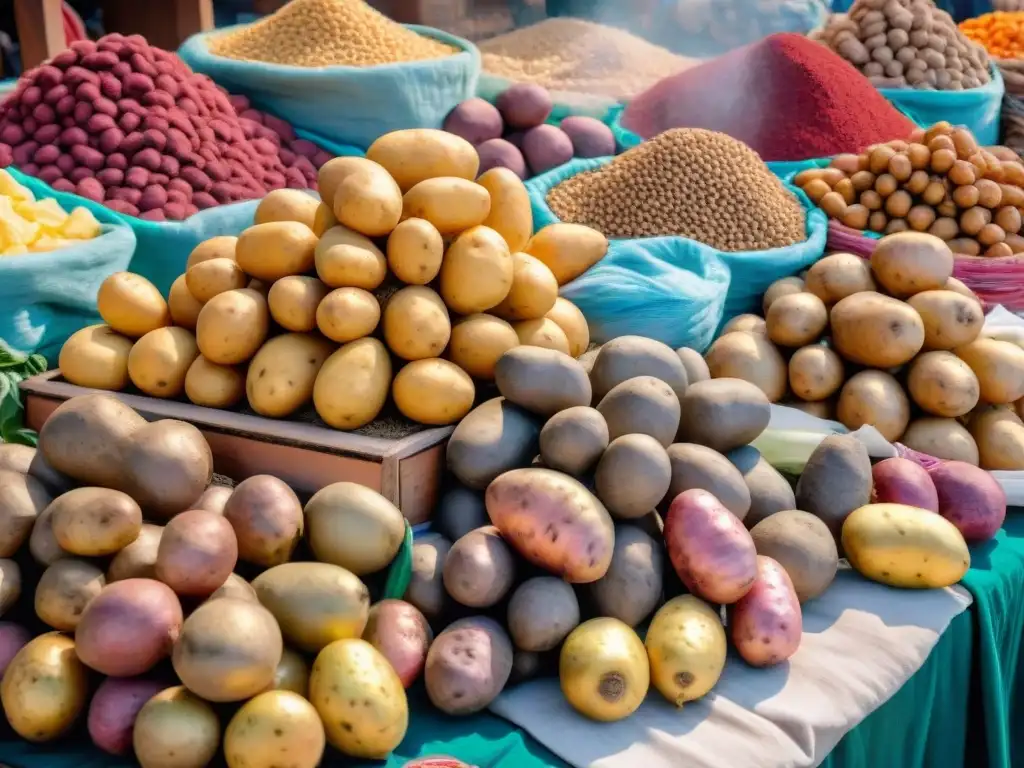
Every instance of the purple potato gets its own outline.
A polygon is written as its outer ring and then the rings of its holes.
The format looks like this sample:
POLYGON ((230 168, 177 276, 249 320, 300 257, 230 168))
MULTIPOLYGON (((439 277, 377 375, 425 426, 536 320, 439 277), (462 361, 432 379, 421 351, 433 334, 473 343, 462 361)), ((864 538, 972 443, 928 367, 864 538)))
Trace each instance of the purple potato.
POLYGON ((522 150, 528 165, 533 175, 539 175, 572 159, 573 155, 573 146, 569 136, 557 127, 545 124, 534 127, 527 131, 524 137, 522 150))
POLYGON ((560 128, 570 137, 575 157, 588 158, 610 156, 615 154, 615 138, 610 128, 599 120, 585 116, 571 116, 562 121, 560 128))
POLYGON ((497 108, 482 98, 475 97, 462 102, 455 107, 447 116, 443 125, 444 130, 459 136, 476 145, 501 136, 504 127, 501 115, 497 108))
POLYGON ((541 125, 549 117, 553 106, 551 97, 547 90, 536 84, 520 83, 511 86, 498 97, 496 105, 508 126, 523 129, 541 125))
POLYGON ((528 177, 525 159, 519 149, 508 141, 500 138, 494 138, 480 144, 477 148, 480 161, 479 172, 481 174, 495 167, 503 167, 515 172, 522 180, 528 177))

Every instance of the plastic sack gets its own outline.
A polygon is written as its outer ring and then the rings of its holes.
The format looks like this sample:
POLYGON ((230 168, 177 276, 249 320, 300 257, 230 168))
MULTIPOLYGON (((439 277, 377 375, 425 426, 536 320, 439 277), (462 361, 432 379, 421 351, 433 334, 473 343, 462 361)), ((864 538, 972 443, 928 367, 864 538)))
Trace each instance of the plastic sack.
POLYGON ((103 225, 103 233, 98 237, 55 251, 0 257, 0 344, 19 354, 39 353, 51 364, 55 363, 61 347, 69 336, 81 328, 99 321, 96 299, 100 283, 111 274, 128 268, 136 248, 136 238, 131 228, 123 224, 115 213, 101 207, 97 209, 82 198, 53 192, 49 187, 10 168, 8 172, 21 184, 29 188, 39 199, 54 196, 67 212, 80 205, 86 205, 103 225))
POLYGON ((369 67, 336 66, 312 68, 236 60, 212 55, 207 45, 211 36, 225 33, 234 27, 196 35, 185 41, 177 53, 194 71, 206 74, 230 92, 247 96, 256 108, 269 112, 299 128, 338 142, 365 148, 380 136, 394 130, 412 128, 441 128, 444 118, 458 103, 475 95, 480 66, 480 53, 472 43, 444 32, 423 26, 407 25, 413 31, 457 47, 461 52, 446 58, 369 67))

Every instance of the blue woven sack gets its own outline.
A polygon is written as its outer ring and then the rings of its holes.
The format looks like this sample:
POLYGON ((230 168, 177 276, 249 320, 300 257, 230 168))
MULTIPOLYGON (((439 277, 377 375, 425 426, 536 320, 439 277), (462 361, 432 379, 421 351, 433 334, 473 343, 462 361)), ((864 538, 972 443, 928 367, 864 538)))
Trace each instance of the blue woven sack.
MULTIPOLYGON (((130 227, 124 225, 112 211, 89 207, 103 226, 100 237, 54 251, 0 257, 0 345, 22 354, 38 353, 46 357, 51 366, 55 363, 61 347, 69 336, 83 327, 100 321, 96 303, 99 286, 110 274, 127 269, 136 247, 136 238, 130 227)), ((30 179, 13 169, 6 169, 18 182, 29 188, 41 199, 49 195, 30 179)), ((68 212, 85 200, 68 196, 53 195, 68 212)))
POLYGON ((188 39, 177 52, 194 71, 206 74, 231 93, 247 96, 254 106, 303 129, 333 141, 365 148, 381 135, 398 129, 419 128, 441 128, 444 118, 459 103, 475 95, 480 68, 480 53, 470 42, 432 28, 408 25, 414 32, 432 37, 456 47, 460 52, 446 58, 368 67, 333 66, 312 68, 236 60, 213 55, 207 46, 210 38, 234 28, 196 35, 188 39))

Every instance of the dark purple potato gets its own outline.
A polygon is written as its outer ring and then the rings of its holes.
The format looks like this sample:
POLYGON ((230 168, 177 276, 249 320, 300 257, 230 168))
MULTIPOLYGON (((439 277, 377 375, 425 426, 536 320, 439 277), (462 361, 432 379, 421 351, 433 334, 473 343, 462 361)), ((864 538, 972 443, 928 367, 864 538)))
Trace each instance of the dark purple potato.
POLYGON ((573 145, 567 134, 554 126, 545 124, 533 128, 526 132, 523 142, 523 153, 532 174, 536 176, 561 165, 572 159, 573 155, 573 145))
POLYGON ((501 115, 497 108, 482 98, 475 97, 459 103, 447 116, 443 125, 444 130, 459 136, 476 145, 501 136, 504 127, 501 115))
POLYGON ((495 167, 502 167, 510 169, 522 179, 528 178, 525 159, 519 149, 505 139, 493 138, 480 144, 477 148, 480 161, 479 172, 481 174, 495 167))
POLYGON ((522 148, 525 131, 509 131, 503 138, 518 149, 522 150, 522 148))
POLYGON ((588 158, 611 156, 615 154, 615 138, 610 128, 599 120, 585 116, 571 116, 562 121, 560 127, 569 137, 572 143, 575 157, 588 158))
POLYGON ((549 116, 553 107, 551 97, 547 90, 538 85, 525 83, 513 85, 507 89, 498 97, 496 106, 509 127, 524 129, 541 125, 549 116))

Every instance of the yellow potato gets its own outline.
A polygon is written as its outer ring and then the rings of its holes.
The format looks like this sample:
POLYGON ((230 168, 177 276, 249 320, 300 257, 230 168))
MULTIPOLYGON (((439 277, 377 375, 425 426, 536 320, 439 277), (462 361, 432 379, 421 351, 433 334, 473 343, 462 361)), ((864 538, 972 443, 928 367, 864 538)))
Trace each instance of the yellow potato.
POLYGON ((853 511, 845 520, 842 530, 842 546, 852 567, 868 579, 899 588, 941 588, 958 583, 970 566, 970 554, 960 531, 950 522, 934 512, 899 504, 870 504, 853 511))
POLYGON ((269 296, 269 290, 271 286, 263 281, 256 279, 251 279, 247 286, 249 289, 257 292, 264 296, 265 298, 269 296))
POLYGON ((259 224, 282 221, 290 221, 303 223, 313 231, 316 220, 317 211, 321 203, 317 198, 303 190, 282 188, 270 191, 260 202, 254 214, 254 224, 259 224))
POLYGON ((103 589, 106 581, 103 570, 84 560, 65 557, 50 565, 39 579, 34 598, 35 613, 44 623, 59 631, 73 632, 87 603, 103 589))
POLYGON ((434 358, 417 360, 404 366, 394 378, 392 395, 398 409, 410 420, 429 425, 446 425, 458 422, 472 409, 476 389, 470 376, 454 363, 441 359, 434 358))
POLYGON ((867 424, 873 426, 890 442, 900 439, 907 427, 910 417, 910 403, 900 384, 891 374, 876 370, 865 370, 854 375, 843 385, 836 407, 836 419, 850 430, 855 430, 867 424))
POLYGON ((269 328, 269 312, 266 298, 260 293, 250 288, 227 291, 215 297, 203 307, 197 320, 196 338, 200 352, 211 362, 223 365, 233 365, 246 362, 256 353, 266 338, 269 328))
POLYGON ((311 228, 315 235, 319 238, 329 229, 338 225, 338 221, 331 206, 321 201, 317 208, 311 228))
POLYGON ((569 282, 582 274, 603 258, 607 252, 608 246, 607 238, 600 232, 584 225, 565 223, 554 223, 543 228, 531 237, 523 250, 543 262, 553 273, 560 286, 569 282))
POLYGON ((271 690, 290 691, 306 698, 308 694, 309 667, 302 655, 295 651, 288 648, 284 648, 281 659, 277 667, 271 690))
POLYGON ((769 339, 777 345, 788 347, 801 347, 814 342, 825 332, 829 322, 829 313, 824 302, 813 293, 798 293, 780 297, 771 304, 765 319, 765 330, 769 339))
POLYGON ((946 283, 943 290, 952 291, 968 298, 979 301, 977 294, 963 282, 955 277, 951 277, 946 283))
POLYGON ((107 325, 100 324, 86 327, 71 335, 61 348, 58 361, 58 366, 64 379, 70 383, 84 387, 114 391, 120 391, 129 384, 128 360, 133 344, 132 340, 114 331, 107 325))
POLYGON ((942 289, 952 275, 954 260, 952 252, 947 244, 936 236, 919 232, 903 232, 883 237, 877 244, 870 260, 875 279, 894 297, 905 298, 924 291, 942 289))
POLYGON ((200 406, 223 409, 230 408, 237 404, 245 396, 245 374, 236 367, 212 363, 200 355, 193 361, 186 374, 184 386, 186 396, 190 402, 200 406))
POLYGON ((978 338, 984 324, 984 312, 979 302, 950 290, 931 290, 918 293, 908 299, 907 303, 921 316, 925 331, 924 349, 949 350, 972 342, 978 338))
POLYGON ((951 352, 935 351, 921 354, 911 364, 907 379, 907 389, 914 402, 923 410, 933 415, 945 417, 957 417, 967 414, 977 405, 980 395, 980 386, 977 378, 967 364, 951 352))
POLYGON ((314 663, 310 679, 310 700, 324 724, 327 740, 336 748, 348 756, 365 759, 385 759, 402 742, 408 726, 408 704, 405 691, 397 674, 385 657, 366 641, 355 638, 335 641, 320 651, 314 663))
POLYGON ((462 319, 453 326, 447 353, 452 362, 474 377, 489 381, 494 379, 494 367, 502 355, 508 350, 519 345, 519 339, 514 328, 506 321, 488 314, 474 314, 462 319))
POLYGON ((993 407, 981 410, 972 416, 969 423, 969 431, 977 443, 979 455, 979 465, 985 470, 1024 471, 1024 424, 1015 411, 1009 408, 993 407))
POLYGON ((970 433, 958 420, 951 418, 921 417, 910 423, 900 440, 907 448, 941 459, 953 461, 961 461, 978 466, 980 461, 978 446, 970 433))
POLYGON ((398 224, 388 237, 387 246, 387 263, 395 277, 405 283, 415 285, 426 285, 436 277, 441 267, 445 247, 442 236, 431 222, 421 218, 408 218, 398 224))
POLYGON ((320 303, 316 312, 316 323, 321 333, 333 341, 344 343, 367 336, 373 332, 380 321, 381 313, 379 304, 375 296, 362 288, 346 287, 332 290, 320 303))
POLYGON ((558 295, 558 284, 549 268, 534 257, 522 252, 512 254, 513 262, 513 282, 508 294, 500 304, 493 308, 493 313, 507 320, 527 320, 543 317, 553 308, 558 295))
POLYGON ((569 343, 571 356, 577 358, 585 352, 590 347, 590 335, 589 328, 586 318, 576 305, 566 299, 558 297, 552 309, 546 313, 545 317, 556 322, 566 335, 569 343))
POLYGON ((333 211, 340 224, 369 237, 379 237, 388 235, 400 221, 403 207, 402 192, 385 169, 374 163, 369 163, 344 177, 339 184, 333 200, 333 211))
POLYGON ((773 302, 782 296, 806 291, 804 280, 801 277, 793 276, 780 279, 771 284, 765 292, 762 304, 763 311, 766 315, 773 302))
POLYGON ((187 286, 185 273, 174 279, 168 294, 168 303, 170 314, 173 324, 191 330, 195 329, 197 320, 203 304, 192 295, 187 286))
POLYGON ((479 157, 474 146, 463 138, 441 130, 431 129, 404 129, 385 134, 372 143, 366 154, 366 158, 380 164, 389 172, 404 193, 423 180, 444 176, 461 178, 471 181, 476 178, 479 167, 479 157))
POLYGON ((452 235, 483 223, 490 211, 491 203, 488 191, 475 182, 455 177, 439 177, 421 181, 405 193, 403 200, 403 218, 419 218, 431 222, 442 235, 452 235))
POLYGON ((980 395, 982 400, 991 404, 1010 404, 1024 396, 1024 349, 1010 342, 984 338, 980 338, 970 343, 957 348, 955 352, 971 369, 977 377, 980 385, 980 395))
POLYGON ((908 363, 924 346, 925 330, 920 315, 904 302, 875 292, 860 292, 849 296, 836 303, 829 314, 835 350, 846 360, 867 366, 886 369, 908 363))
POLYGON ((119 333, 132 338, 139 338, 151 331, 169 325, 171 320, 167 304, 157 288, 143 276, 129 272, 118 272, 110 275, 101 283, 97 296, 97 305, 99 313, 106 324, 119 333))
POLYGON ((219 258, 235 258, 238 236, 216 236, 202 242, 193 249, 186 262, 185 271, 203 261, 219 258))
POLYGON ((184 390, 185 378, 190 366, 200 353, 194 334, 185 328, 168 327, 151 331, 136 342, 128 356, 127 366, 130 380, 140 390, 155 397, 178 397, 184 390))
POLYGON ((651 668, 650 681, 666 699, 679 707, 704 696, 716 685, 724 669, 727 653, 727 644, 725 630, 718 612, 696 596, 683 595, 671 599, 660 608, 652 619, 646 635, 645 644, 651 668))
POLYGON ((568 338, 559 325, 547 317, 537 319, 521 321, 512 324, 521 345, 528 346, 535 346, 555 350, 569 355, 570 349, 568 338))
POLYGON ((878 291, 871 271, 870 262, 855 255, 848 253, 835 253, 827 256, 814 264, 808 269, 804 284, 804 290, 814 295, 827 305, 831 305, 852 294, 865 291, 878 291))
POLYGON ((310 400, 317 375, 325 361, 335 349, 335 345, 316 334, 287 333, 273 338, 265 343, 251 360, 246 378, 245 391, 250 406, 260 415, 277 418, 288 416, 310 400))
POLYGON ((837 392, 842 385, 845 377, 845 368, 842 360, 833 350, 823 345, 813 345, 796 350, 789 360, 788 369, 788 378, 791 390, 797 397, 805 401, 815 402, 825 400, 837 392))
POLYGON ((290 691, 275 690, 262 693, 243 704, 229 722, 224 734, 224 753, 228 768, 274 768, 283 764, 293 768, 316 768, 320 763, 325 747, 324 727, 316 710, 305 698, 290 691))
POLYGON ((736 316, 723 326, 720 336, 729 333, 739 331, 754 333, 765 335, 767 332, 765 319, 755 314, 749 313, 745 313, 736 316))
POLYGON ((271 286, 268 295, 269 312, 274 321, 287 330, 295 332, 308 332, 317 328, 316 318, 318 306, 330 289, 316 277, 296 275, 280 279, 271 286))
POLYGON ((333 208, 334 200, 337 190, 342 180, 354 172, 360 170, 373 167, 374 163, 364 157, 350 156, 344 156, 331 159, 321 167, 318 173, 318 190, 322 199, 327 206, 333 208))
POLYGON ((788 374, 786 363, 777 349, 766 337, 760 334, 740 331, 729 333, 719 337, 706 352, 705 359, 712 378, 735 378, 747 381, 761 389, 770 402, 778 402, 786 393, 788 374))
POLYGON ((448 249, 445 255, 440 272, 440 293, 445 303, 452 311, 466 315, 484 311, 498 305, 508 295, 513 279, 513 259, 504 240, 496 231, 484 226, 478 226, 467 230, 458 236, 448 249))
POLYGON ((314 253, 318 240, 310 227, 302 223, 290 221, 273 221, 267 223, 253 225, 241 233, 236 246, 236 259, 239 266, 251 277, 269 282, 291 275, 304 274, 314 267, 314 253))
POLYGON ((430 288, 423 286, 409 286, 399 290, 388 299, 383 314, 383 337, 391 351, 405 360, 416 360, 440 356, 449 342, 451 334, 451 327, 447 309, 440 296, 430 288))
POLYGON ((632 714, 644 700, 650 684, 650 669, 645 646, 633 629, 623 622, 613 618, 595 618, 581 624, 572 631, 563 643, 559 661, 559 674, 562 692, 569 704, 582 714, 594 720, 608 722, 620 720, 632 714))
POLYGON ((189 268, 185 274, 185 281, 189 292, 199 303, 205 303, 217 295, 226 291, 243 288, 249 283, 249 278, 235 260, 227 258, 218 258, 203 261, 189 268))
POLYGON ((315 249, 315 264, 317 273, 322 281, 331 288, 348 287, 356 287, 372 291, 381 285, 387 274, 387 259, 377 246, 367 237, 344 226, 339 225, 332 228, 323 235, 315 249))
POLYGON ((141 768, 197 768, 208 765, 216 755, 220 740, 220 721, 209 704, 182 686, 176 686, 162 691, 147 701, 139 711, 132 730, 133 750, 141 768))
POLYGON ((533 224, 532 209, 528 193, 523 182, 515 172, 503 167, 495 167, 480 175, 476 182, 489 192, 491 201, 491 210, 483 224, 497 231, 506 241, 511 252, 515 253, 523 250, 533 233, 533 224))
POLYGON ((314 407, 322 420, 332 427, 349 430, 356 429, 374 420, 386 402, 392 378, 391 360, 383 343, 373 338, 362 338, 344 345, 324 362, 316 379, 313 394, 314 407))

